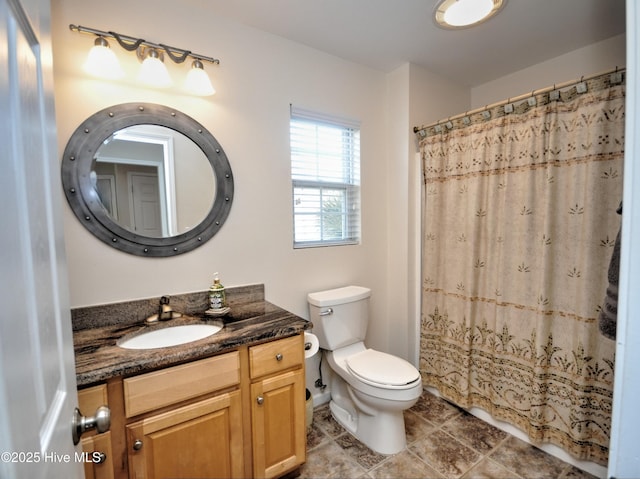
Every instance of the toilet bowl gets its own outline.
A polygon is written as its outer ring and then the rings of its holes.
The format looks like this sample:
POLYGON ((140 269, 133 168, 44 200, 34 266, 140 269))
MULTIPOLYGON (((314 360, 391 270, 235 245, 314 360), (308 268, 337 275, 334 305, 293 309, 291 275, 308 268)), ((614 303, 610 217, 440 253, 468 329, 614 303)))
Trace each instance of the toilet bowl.
POLYGON ((362 342, 325 354, 334 375, 330 382, 331 392, 330 408, 335 419, 362 442, 374 451, 384 454, 395 454, 406 447, 406 437, 403 412, 414 405, 422 393, 422 382, 418 371, 409 363, 397 357, 366 348, 362 342), (397 368, 396 379, 389 381, 390 377, 375 370, 383 360, 388 369, 397 368), (358 368, 363 366, 372 359, 370 366, 360 374, 358 368))
POLYGON ((414 405, 422 393, 422 381, 419 371, 408 362, 398 357, 368 348, 364 343, 368 314, 369 289, 355 286, 308 294, 308 298, 314 332, 318 338, 332 372, 330 383, 331 396, 330 409, 334 418, 352 434, 371 449, 382 454, 394 454, 405 448, 406 442, 403 411, 414 405))

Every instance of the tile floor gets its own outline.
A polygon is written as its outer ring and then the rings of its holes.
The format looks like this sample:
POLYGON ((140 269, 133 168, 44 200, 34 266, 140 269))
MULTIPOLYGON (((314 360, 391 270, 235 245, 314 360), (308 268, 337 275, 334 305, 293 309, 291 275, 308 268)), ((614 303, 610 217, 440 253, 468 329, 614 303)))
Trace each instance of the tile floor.
POLYGON ((328 404, 321 405, 314 410, 313 424, 307 438, 307 463, 301 468, 300 478, 377 478, 470 479, 596 479, 592 475, 560 460, 488 424, 426 391, 414 407, 404 413, 407 436, 407 448, 392 457, 373 452, 353 437, 332 418, 328 404))

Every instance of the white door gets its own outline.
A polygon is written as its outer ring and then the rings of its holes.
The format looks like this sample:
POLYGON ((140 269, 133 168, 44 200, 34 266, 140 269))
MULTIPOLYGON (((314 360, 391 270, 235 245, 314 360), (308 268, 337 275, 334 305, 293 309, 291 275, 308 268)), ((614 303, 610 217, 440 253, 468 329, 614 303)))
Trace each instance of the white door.
POLYGON ((640 270, 640 169, 640 138, 638 134, 640 122, 640 6, 636 0, 626 0, 627 29, 627 78, 624 186, 618 309, 618 319, 616 343, 616 357, 608 477, 623 479, 636 479, 640 477, 640 412, 638 408, 638 399, 640 395, 640 375, 637 368, 640 363, 640 298, 639 292, 640 270))
POLYGON ((134 232, 147 237, 163 237, 163 227, 158 178, 157 174, 151 175, 144 173, 130 173, 129 180, 131 185, 132 215, 132 225, 134 232))
POLYGON ((65 256, 62 232, 62 211, 59 167, 56 150, 50 35, 50 6, 47 0, 0 0, 0 339, 0 477, 4 479, 70 479, 83 477, 82 467, 72 442, 71 429, 72 412, 77 403, 75 375, 65 256))

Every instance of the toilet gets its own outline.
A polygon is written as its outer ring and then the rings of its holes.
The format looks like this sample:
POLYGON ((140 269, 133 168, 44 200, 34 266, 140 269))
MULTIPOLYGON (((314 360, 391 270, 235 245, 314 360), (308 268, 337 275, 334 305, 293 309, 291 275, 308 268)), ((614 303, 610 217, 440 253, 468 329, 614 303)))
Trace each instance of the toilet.
POLYGON ((368 348, 364 344, 368 321, 370 289, 358 286, 347 286, 308 294, 310 319, 313 323, 313 332, 317 337, 332 372, 330 383, 331 396, 330 409, 334 418, 353 435, 372 450, 382 454, 396 454, 406 447, 406 438, 403 411, 414 405, 423 392, 420 373, 412 364, 398 357, 368 348))

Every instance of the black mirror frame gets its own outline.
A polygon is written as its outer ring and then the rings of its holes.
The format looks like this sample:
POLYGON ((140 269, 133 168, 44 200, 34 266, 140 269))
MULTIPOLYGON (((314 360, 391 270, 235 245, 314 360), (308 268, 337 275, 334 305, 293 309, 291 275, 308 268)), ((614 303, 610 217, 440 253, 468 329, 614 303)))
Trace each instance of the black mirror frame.
POLYGON ((146 103, 125 103, 103 109, 85 120, 72 135, 64 151, 61 168, 64 193, 71 208, 82 225, 101 241, 117 249, 133 255, 152 257, 168 257, 188 252, 202 245, 219 231, 229 214, 233 200, 234 184, 230 164, 220 144, 203 126, 192 118, 174 109, 162 105, 146 103), (122 227, 111 218, 93 192, 90 177, 93 162, 97 149, 115 132, 128 126, 147 124, 167 127, 183 134, 193 141, 205 153, 215 174, 216 192, 213 206, 203 221, 188 232, 172 237, 155 238, 138 235, 122 227))

